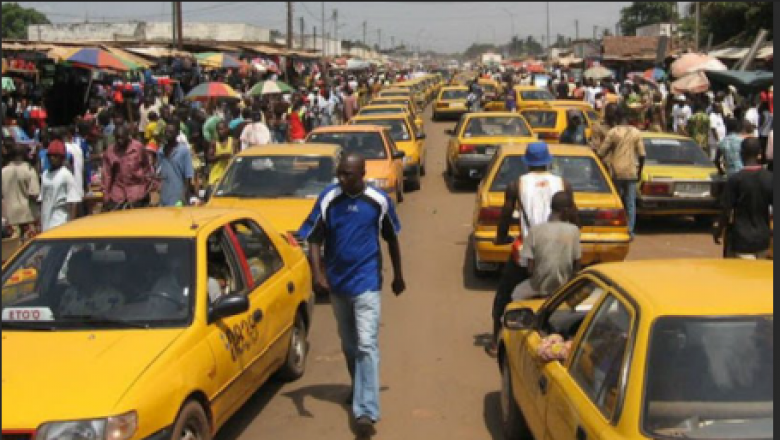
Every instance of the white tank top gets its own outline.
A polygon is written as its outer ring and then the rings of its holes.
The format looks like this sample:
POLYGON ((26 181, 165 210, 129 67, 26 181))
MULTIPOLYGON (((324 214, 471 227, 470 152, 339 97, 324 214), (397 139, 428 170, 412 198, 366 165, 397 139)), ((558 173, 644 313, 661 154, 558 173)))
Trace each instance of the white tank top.
POLYGON ((530 172, 520 177, 519 181, 520 195, 520 200, 531 225, 526 225, 526 221, 521 210, 520 217, 520 224, 524 239, 526 238, 531 227, 547 222, 551 213, 551 202, 553 197, 557 192, 564 191, 564 186, 563 179, 548 172, 530 172))

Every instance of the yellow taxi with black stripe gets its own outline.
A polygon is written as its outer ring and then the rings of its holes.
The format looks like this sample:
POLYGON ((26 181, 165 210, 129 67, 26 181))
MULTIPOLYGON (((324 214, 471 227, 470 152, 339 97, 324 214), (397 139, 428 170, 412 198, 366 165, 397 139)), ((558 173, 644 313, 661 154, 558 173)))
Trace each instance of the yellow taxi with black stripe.
POLYGON ((211 439, 224 423, 272 376, 292 381, 304 375, 313 298, 310 265, 292 236, 284 236, 254 210, 203 208, 153 208, 109 213, 76 220, 44 233, 29 242, 3 267, 2 286, 2 438, 47 440, 76 439, 211 439), (34 270, 30 290, 15 290, 11 280, 20 271, 34 270))
POLYGON ((501 376, 501 405, 503 438, 592 439, 774 439, 773 420, 774 329, 773 270, 772 262, 727 260, 663 260, 597 265, 581 273, 547 299, 531 299, 510 304, 504 314, 498 354, 501 376))
POLYGON ((593 121, 584 108, 559 104, 564 101, 558 101, 550 103, 545 103, 533 106, 530 106, 520 110, 520 114, 527 120, 533 131, 541 140, 552 143, 557 143, 568 125, 570 117, 577 116, 585 125, 585 138, 590 139, 592 132, 593 121))
MULTIPOLYGON (((626 213, 620 198, 605 169, 590 148, 570 145, 548 145, 553 158, 551 171, 569 182, 572 186, 581 224, 582 264, 585 266, 603 262, 623 261, 628 254, 630 238, 628 232, 626 213)), ((527 145, 508 145, 501 148, 487 170, 478 189, 472 224, 473 270, 479 276, 486 276, 496 272, 510 257, 511 245, 495 245, 495 241, 507 186, 529 171, 523 159, 527 145)), ((520 214, 515 212, 509 233, 513 238, 520 235, 520 214)))
POLYGON ((432 113, 432 120, 436 121, 440 120, 444 117, 459 117, 468 112, 468 101, 469 89, 465 86, 443 86, 440 90, 433 104, 432 113))
POLYGON ((404 114, 388 114, 386 115, 357 116, 350 120, 349 125, 366 125, 387 127, 393 143, 398 150, 404 152, 403 163, 405 183, 403 188, 412 191, 421 189, 422 177, 426 172, 427 159, 425 144, 426 135, 418 130, 409 116, 404 114))
POLYGON ((486 169, 496 153, 503 145, 522 144, 532 142, 537 139, 522 116, 516 113, 502 112, 465 113, 456 126, 454 130, 446 130, 450 137, 446 154, 446 171, 448 176, 456 182, 472 179, 479 179, 483 177, 486 169))
POLYGON ((360 109, 357 115, 367 116, 374 115, 403 113, 412 117, 419 131, 424 133, 424 122, 420 115, 414 112, 411 107, 403 103, 399 102, 396 104, 370 104, 360 109))

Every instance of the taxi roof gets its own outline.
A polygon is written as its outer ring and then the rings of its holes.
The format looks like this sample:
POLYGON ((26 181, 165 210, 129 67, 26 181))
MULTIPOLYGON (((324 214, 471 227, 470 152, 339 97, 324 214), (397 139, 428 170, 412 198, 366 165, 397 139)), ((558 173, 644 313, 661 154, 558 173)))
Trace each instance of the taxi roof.
POLYGON ((514 90, 519 91, 537 91, 548 90, 546 89, 541 87, 535 86, 522 85, 518 85, 513 88, 514 90))
POLYGON ((412 92, 407 88, 397 87, 389 87, 391 88, 381 89, 379 93, 380 95, 387 92, 402 92, 408 94, 412 92))
POLYGON ((351 121, 358 120, 375 120, 398 119, 402 119, 407 120, 409 119, 409 115, 405 113, 393 113, 389 114, 383 114, 363 115, 359 114, 354 117, 351 121))
POLYGON ((159 238, 163 237, 192 238, 196 237, 202 229, 207 229, 215 223, 223 224, 240 217, 253 217, 258 214, 248 210, 229 208, 195 207, 167 207, 165 208, 144 208, 106 213, 84 217, 53 229, 37 236, 37 240, 52 239, 99 238, 135 238, 148 237, 159 238))
POLYGON ((475 113, 467 113, 464 115, 468 118, 481 117, 506 117, 523 118, 520 114, 516 112, 477 112, 475 113))
POLYGON ((337 126, 318 127, 310 133, 329 133, 352 132, 380 132, 387 128, 382 126, 368 125, 335 125, 337 126))
POLYGON ((455 85, 451 86, 443 86, 441 89, 442 91, 447 90, 469 90, 467 86, 463 85, 455 85))
POLYGON ((340 146, 332 144, 312 143, 306 143, 302 144, 279 144, 263 145, 251 147, 239 153, 238 156, 244 157, 247 156, 256 156, 260 155, 271 156, 302 155, 311 155, 336 156, 340 150, 340 146))
POLYGON ((361 108, 360 111, 367 109, 394 109, 398 108, 406 110, 408 109, 408 106, 401 103, 393 104, 370 104, 369 102, 369 104, 361 108))
MULTIPOLYGON (((569 156, 580 156, 595 157, 595 155, 591 149, 580 145, 554 144, 548 144, 550 153, 554 156, 558 155, 569 156)), ((503 156, 524 155, 528 143, 519 143, 515 144, 502 145, 498 153, 503 156)))
POLYGON ((644 308, 650 307, 652 310, 642 310, 652 317, 662 315, 712 316, 737 315, 773 314, 773 262, 767 261, 712 260, 665 260, 653 261, 613 263, 596 266, 592 270, 607 277, 620 286, 644 308))

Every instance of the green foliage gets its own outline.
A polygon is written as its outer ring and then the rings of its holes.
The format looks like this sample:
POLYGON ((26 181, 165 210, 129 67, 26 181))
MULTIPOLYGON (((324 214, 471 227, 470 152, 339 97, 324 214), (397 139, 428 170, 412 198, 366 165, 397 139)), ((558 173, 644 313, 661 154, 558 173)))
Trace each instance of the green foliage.
POLYGON ((51 24, 45 15, 33 8, 25 8, 16 3, 2 3, 2 38, 15 39, 27 39, 27 29, 28 25, 43 24, 51 24))
MULTIPOLYGON (((768 41, 773 40, 773 2, 701 2, 700 7, 700 19, 701 23, 700 44, 706 44, 708 34, 713 33, 713 45, 729 44, 742 45, 750 45, 761 28, 769 31, 768 41)), ((695 6, 691 4, 688 11, 692 17, 695 13, 695 6)))
POLYGON ((633 2, 632 5, 621 9, 621 13, 620 26, 622 30, 622 35, 634 36, 637 28, 647 25, 668 22, 674 18, 675 10, 673 2, 633 2))

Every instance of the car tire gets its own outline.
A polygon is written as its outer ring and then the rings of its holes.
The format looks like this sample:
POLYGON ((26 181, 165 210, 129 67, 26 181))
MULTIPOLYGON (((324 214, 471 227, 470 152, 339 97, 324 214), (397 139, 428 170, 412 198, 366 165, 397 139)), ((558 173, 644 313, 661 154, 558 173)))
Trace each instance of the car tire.
POLYGON ((501 365, 502 384, 501 393, 501 418, 502 432, 505 440, 520 440, 533 439, 532 434, 522 413, 518 407, 512 388, 511 373, 509 369, 508 361, 504 358, 501 365))
POLYGON ((300 379, 305 373, 306 362, 308 353, 307 330, 306 326, 302 317, 299 312, 296 316, 294 324, 291 330, 290 341, 287 352, 285 362, 276 374, 276 378, 284 382, 291 382, 300 379))
POLYGON ((694 219, 697 226, 702 228, 709 227, 711 228, 716 221, 718 216, 708 215, 695 215, 694 219))
POLYGON ((209 421, 201 404, 193 400, 187 402, 182 408, 175 422, 171 436, 172 440, 188 439, 197 440, 211 440, 211 430, 209 421))
POLYGON ((403 181, 402 180, 397 183, 396 188, 396 199, 398 204, 402 203, 404 201, 404 197, 403 193, 404 193, 403 185, 403 181))
POLYGON ((451 178, 453 177, 453 168, 451 164, 450 163, 449 159, 445 159, 446 163, 446 175, 451 178))

